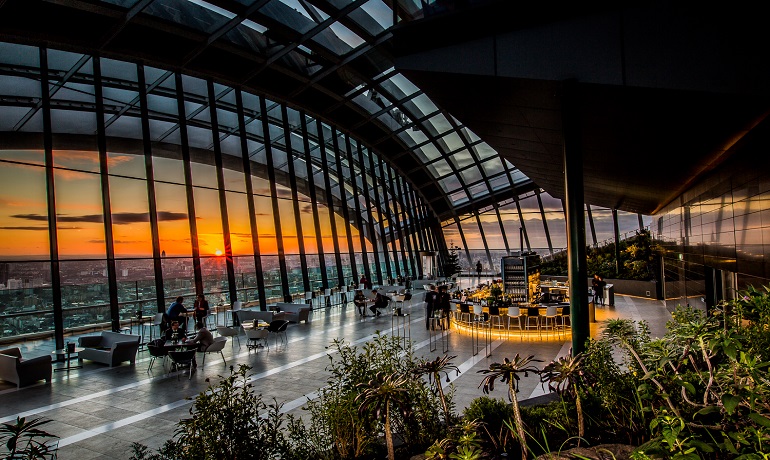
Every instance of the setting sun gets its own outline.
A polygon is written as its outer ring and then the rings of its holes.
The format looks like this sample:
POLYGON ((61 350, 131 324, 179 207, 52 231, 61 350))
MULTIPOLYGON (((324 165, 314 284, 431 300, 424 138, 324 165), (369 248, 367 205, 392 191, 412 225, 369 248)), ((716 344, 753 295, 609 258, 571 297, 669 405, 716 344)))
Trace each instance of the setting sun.
POLYGON ((223 255, 223 251, 222 251, 218 249, 214 251, 216 256, 220 256, 223 255))

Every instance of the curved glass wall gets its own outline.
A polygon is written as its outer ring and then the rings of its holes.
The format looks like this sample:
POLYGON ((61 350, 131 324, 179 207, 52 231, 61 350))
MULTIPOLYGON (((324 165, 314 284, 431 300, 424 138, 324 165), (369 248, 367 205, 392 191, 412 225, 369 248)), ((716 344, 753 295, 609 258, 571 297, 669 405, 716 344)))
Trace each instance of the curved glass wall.
POLYGON ((204 293, 213 304, 228 304, 235 300, 264 305, 303 296, 306 291, 353 284, 363 275, 379 284, 399 274, 422 275, 418 251, 436 249, 425 226, 429 210, 409 183, 364 144, 309 114, 214 82, 131 63, 61 51, 0 43, 0 341, 12 341, 54 333, 60 346, 65 334, 95 327, 116 328, 141 309, 146 316, 163 310, 174 297, 204 293))
MULTIPOLYGON (((518 254, 521 250, 537 252, 542 256, 548 256, 566 250, 567 242, 564 210, 561 200, 551 196, 543 190, 537 190, 480 210, 442 223, 443 234, 448 247, 458 247, 459 262, 464 274, 475 274, 477 262, 481 262, 484 272, 492 276, 499 276, 501 257, 514 253, 518 254)), ((586 239, 588 245, 602 246, 616 241, 614 229, 617 222, 620 240, 633 236, 642 228, 649 229, 653 218, 617 210, 614 220, 612 210, 593 206, 586 206, 586 239)))

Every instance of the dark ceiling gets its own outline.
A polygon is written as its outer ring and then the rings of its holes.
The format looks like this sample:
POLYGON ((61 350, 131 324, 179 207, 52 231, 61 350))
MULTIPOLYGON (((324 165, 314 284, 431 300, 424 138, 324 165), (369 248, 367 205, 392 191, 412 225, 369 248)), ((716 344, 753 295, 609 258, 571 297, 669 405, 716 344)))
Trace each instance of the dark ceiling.
POLYGON ((499 18, 522 17, 521 7, 501 2, 491 2, 480 8, 453 12, 407 24, 395 30, 396 67, 540 186, 555 197, 564 197, 562 130, 562 94, 565 80, 576 80, 576 116, 570 119, 579 126, 584 170, 585 200, 589 204, 652 215, 685 191, 698 177, 715 169, 739 147, 742 136, 761 125, 770 111, 768 88, 759 80, 769 74, 762 28, 752 29, 755 21, 744 16, 751 11, 698 11, 653 4, 648 8, 619 11, 563 11, 549 19, 543 10, 531 11, 533 20, 504 21, 499 18))

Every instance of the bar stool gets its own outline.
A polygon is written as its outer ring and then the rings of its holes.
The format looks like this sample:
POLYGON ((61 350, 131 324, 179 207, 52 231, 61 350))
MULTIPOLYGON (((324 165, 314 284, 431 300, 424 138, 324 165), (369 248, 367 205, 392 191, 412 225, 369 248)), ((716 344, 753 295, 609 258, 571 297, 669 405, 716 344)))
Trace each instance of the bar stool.
POLYGON ((545 315, 543 316, 542 329, 548 331, 549 329, 555 332, 558 332, 557 326, 557 322, 559 315, 558 310, 556 306, 547 306, 545 315))
POLYGON ((163 322, 163 319, 164 313, 156 313, 150 325, 150 341, 152 341, 154 337, 153 333, 157 327, 159 331, 159 337, 160 335, 160 327, 163 322))
POLYGON ((227 313, 230 313, 232 326, 235 326, 236 316, 237 312, 241 310, 242 308, 242 302, 240 301, 237 301, 233 302, 230 310, 226 310, 225 313, 225 319, 224 321, 226 326, 228 324, 227 319, 227 313))
POLYGON ((331 303, 331 299, 332 291, 330 288, 326 288, 323 295, 324 299, 324 306, 329 308, 332 306, 331 303))
POLYGON ((209 309, 209 313, 204 317, 204 323, 205 323, 208 330, 213 330, 216 326, 216 319, 217 317, 216 306, 213 307, 209 309))
POLYGON ((499 332, 503 327, 503 315, 501 314, 499 306, 495 305, 491 305, 493 306, 489 306, 489 319, 490 327, 497 326, 499 332))
POLYGON ((522 322, 521 311, 520 307, 508 307, 507 312, 507 333, 509 333, 514 319, 519 330, 519 334, 521 339, 523 340, 522 329, 522 322))
POLYGON ((460 305, 459 321, 462 322, 464 317, 467 317, 467 321, 464 321, 469 324, 471 321, 470 305, 465 303, 461 304, 460 305))
POLYGON ((533 328, 540 332, 539 309, 538 307, 527 307, 527 314, 524 329, 528 331, 533 328), (534 320, 534 326, 531 324, 534 320))

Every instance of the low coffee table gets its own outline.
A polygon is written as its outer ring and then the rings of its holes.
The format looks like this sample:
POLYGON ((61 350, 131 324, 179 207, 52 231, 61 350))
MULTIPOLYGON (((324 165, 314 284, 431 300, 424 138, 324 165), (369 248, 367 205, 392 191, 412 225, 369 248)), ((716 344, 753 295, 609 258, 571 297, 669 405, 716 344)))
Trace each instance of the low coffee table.
POLYGON ((75 347, 71 350, 66 348, 62 349, 55 350, 51 353, 57 356, 66 355, 65 365, 52 369, 55 371, 66 371, 68 372, 73 369, 81 369, 83 366, 80 364, 73 366, 71 364, 71 355, 84 351, 84 348, 79 347, 75 347))

